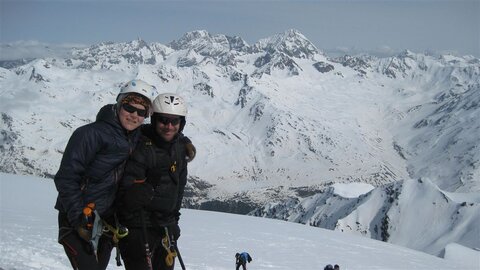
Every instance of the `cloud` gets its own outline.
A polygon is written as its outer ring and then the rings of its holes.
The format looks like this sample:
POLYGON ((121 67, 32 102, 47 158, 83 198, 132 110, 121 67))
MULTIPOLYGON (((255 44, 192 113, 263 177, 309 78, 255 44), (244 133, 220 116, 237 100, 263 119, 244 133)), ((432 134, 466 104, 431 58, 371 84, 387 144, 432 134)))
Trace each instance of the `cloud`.
POLYGON ((66 43, 60 44, 52 44, 44 43, 39 41, 31 40, 26 41, 19 41, 8 43, 0 43, 0 60, 9 60, 28 59, 35 58, 58 57, 67 57, 71 55, 71 48, 82 48, 87 47, 87 45, 81 44, 66 43))
MULTIPOLYGON (((406 48, 393 48, 389 46, 385 45, 370 49, 362 49, 354 47, 342 46, 337 47, 324 50, 327 55, 333 57, 337 57, 347 55, 355 56, 367 54, 381 58, 396 56, 407 50, 406 48)), ((462 57, 461 53, 455 50, 438 50, 430 49, 422 51, 415 51, 408 49, 408 50, 414 53, 418 53, 435 56, 446 55, 452 55, 462 57)))
POLYGON ((388 46, 383 46, 372 49, 363 49, 355 47, 341 46, 339 46, 334 48, 328 49, 325 50, 326 54, 332 56, 337 57, 335 56, 351 55, 353 56, 358 55, 367 54, 382 58, 383 57, 388 57, 396 55, 403 51, 399 49, 395 49, 388 46))

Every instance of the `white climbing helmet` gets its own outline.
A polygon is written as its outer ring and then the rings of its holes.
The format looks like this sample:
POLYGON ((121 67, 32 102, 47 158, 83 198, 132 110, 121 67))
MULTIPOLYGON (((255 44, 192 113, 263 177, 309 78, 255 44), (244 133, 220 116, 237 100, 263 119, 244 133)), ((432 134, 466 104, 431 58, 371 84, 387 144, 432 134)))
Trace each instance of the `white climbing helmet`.
POLYGON ((149 84, 142 80, 136 79, 128 82, 122 86, 116 100, 117 102, 121 100, 126 94, 131 93, 136 93, 141 95, 145 97, 152 103, 158 92, 155 86, 149 84))
POLYGON ((153 113, 161 113, 181 116, 185 117, 187 114, 187 109, 186 104, 183 98, 176 94, 172 93, 164 93, 159 95, 154 99, 153 104, 153 113))

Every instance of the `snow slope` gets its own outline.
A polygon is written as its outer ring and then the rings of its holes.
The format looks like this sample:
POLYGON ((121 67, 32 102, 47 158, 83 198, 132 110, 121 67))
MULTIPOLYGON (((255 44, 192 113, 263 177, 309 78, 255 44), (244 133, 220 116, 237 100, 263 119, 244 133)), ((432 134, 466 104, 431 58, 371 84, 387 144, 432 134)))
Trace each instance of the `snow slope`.
POLYGON ((472 248, 480 249, 480 193, 456 193, 444 192, 428 179, 398 181, 375 189, 364 184, 335 184, 324 192, 300 200, 292 199, 282 203, 268 203, 263 208, 252 212, 252 215, 286 220, 339 231, 352 233, 426 252, 438 256, 442 256, 446 247, 453 242, 472 248))
MULTIPOLYGON (((205 211, 182 209, 181 225, 182 233, 179 244, 187 269, 194 270, 211 270, 234 269, 234 253, 246 250, 252 255, 253 260, 248 269, 282 269, 286 270, 299 269, 322 269, 327 264, 339 264, 343 270, 366 269, 413 269, 426 270, 459 269, 474 270, 480 267, 480 253, 457 245, 450 246, 446 253, 447 260, 409 249, 353 235, 283 221, 246 216, 205 211)), ((0 173, 0 193, 1 197, 0 222, 0 269, 9 270, 26 270, 41 269, 58 270, 69 269, 69 263, 61 247, 56 241, 57 233, 56 212, 53 208, 56 192, 52 181, 33 177, 0 173)), ((112 258, 108 269, 119 269, 112 258)), ((176 269, 180 269, 178 263, 176 269)))

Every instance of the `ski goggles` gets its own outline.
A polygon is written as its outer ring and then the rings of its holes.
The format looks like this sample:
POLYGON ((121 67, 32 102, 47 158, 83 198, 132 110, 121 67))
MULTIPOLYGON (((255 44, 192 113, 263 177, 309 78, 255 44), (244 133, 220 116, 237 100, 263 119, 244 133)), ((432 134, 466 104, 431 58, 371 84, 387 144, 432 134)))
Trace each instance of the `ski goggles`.
POLYGON ((133 106, 127 103, 123 103, 122 106, 123 109, 129 113, 132 113, 137 112, 137 115, 141 117, 147 117, 148 115, 148 111, 144 109, 140 109, 133 106))
POLYGON ((164 125, 172 124, 174 126, 179 124, 181 120, 181 118, 179 117, 168 117, 160 115, 157 119, 158 119, 158 121, 164 125))

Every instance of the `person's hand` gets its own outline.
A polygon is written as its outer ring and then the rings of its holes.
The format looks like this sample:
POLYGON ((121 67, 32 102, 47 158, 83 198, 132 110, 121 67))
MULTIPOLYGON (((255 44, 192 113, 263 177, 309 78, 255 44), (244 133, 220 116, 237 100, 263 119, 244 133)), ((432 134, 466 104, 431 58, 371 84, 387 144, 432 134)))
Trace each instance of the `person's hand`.
POLYGON ((190 143, 185 144, 185 148, 187 153, 187 162, 190 162, 195 158, 196 154, 196 149, 194 145, 190 142, 190 143))
POLYGON ((124 205, 128 211, 136 211, 148 205, 154 195, 154 191, 152 186, 149 183, 143 182, 141 183, 135 183, 129 187, 126 191, 122 201, 124 205))
POLYGON ((87 228, 83 225, 78 225, 76 229, 77 233, 81 239, 85 240, 86 242, 90 242, 90 241, 92 237, 92 231, 87 228))
POLYGON ((178 224, 173 224, 168 227, 169 234, 172 236, 175 241, 177 241, 178 240, 180 236, 181 230, 178 224))
POLYGON ((94 216, 93 217, 94 214, 90 208, 91 211, 88 211, 89 215, 90 216, 85 215, 86 210, 82 211, 85 212, 81 214, 79 218, 80 222, 78 224, 75 228, 79 237, 87 242, 91 242, 89 241, 92 240, 92 227, 94 216))

